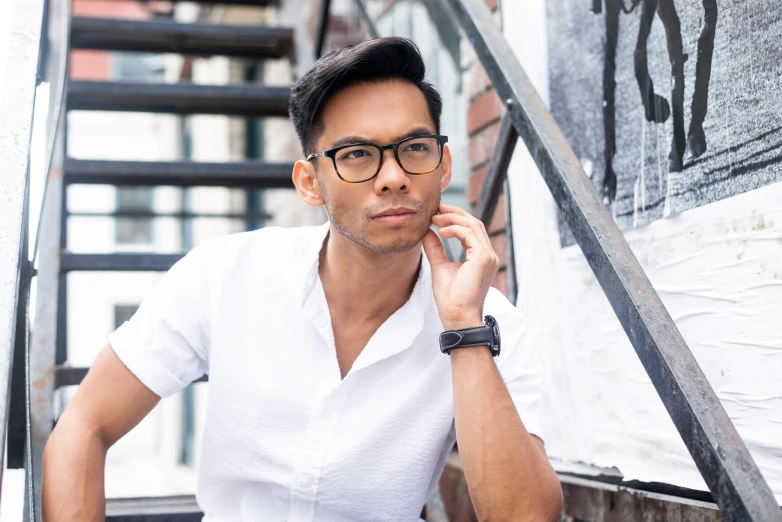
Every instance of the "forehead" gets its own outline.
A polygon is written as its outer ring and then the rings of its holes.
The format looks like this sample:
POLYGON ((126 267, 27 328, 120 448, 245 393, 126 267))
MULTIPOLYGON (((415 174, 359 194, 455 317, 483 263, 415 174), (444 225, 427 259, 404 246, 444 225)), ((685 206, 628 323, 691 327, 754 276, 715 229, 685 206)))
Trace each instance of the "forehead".
POLYGON ((326 147, 333 142, 346 136, 359 136, 384 144, 416 128, 429 128, 434 134, 435 128, 425 98, 420 89, 410 82, 398 80, 354 84, 338 91, 327 103, 323 112, 323 121, 324 131, 318 141, 319 146, 326 147))

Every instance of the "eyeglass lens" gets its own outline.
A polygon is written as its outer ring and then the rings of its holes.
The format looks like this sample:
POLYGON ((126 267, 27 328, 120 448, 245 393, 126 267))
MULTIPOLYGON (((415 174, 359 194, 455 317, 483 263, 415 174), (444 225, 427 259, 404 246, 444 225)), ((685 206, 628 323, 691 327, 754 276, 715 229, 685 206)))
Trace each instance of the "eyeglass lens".
MULTIPOLYGON (((348 181, 361 181, 373 177, 377 172, 381 163, 381 151, 376 147, 369 145, 356 145, 339 150, 335 156, 336 168, 342 178, 348 181)), ((411 174, 421 174, 430 172, 437 168, 441 157, 440 144, 439 139, 424 137, 404 141, 399 144, 398 153, 400 165, 405 171, 411 174)))

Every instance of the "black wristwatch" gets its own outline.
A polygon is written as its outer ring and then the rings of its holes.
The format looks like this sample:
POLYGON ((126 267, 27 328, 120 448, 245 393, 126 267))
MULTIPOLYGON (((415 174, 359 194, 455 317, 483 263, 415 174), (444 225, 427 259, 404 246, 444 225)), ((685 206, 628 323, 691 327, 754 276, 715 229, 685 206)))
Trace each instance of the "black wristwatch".
POLYGON ((489 346, 493 357, 500 355, 500 334, 498 325, 494 317, 487 315, 484 320, 486 326, 459 330, 451 330, 445 331, 440 334, 440 348, 443 353, 449 354, 452 349, 482 346, 489 346))

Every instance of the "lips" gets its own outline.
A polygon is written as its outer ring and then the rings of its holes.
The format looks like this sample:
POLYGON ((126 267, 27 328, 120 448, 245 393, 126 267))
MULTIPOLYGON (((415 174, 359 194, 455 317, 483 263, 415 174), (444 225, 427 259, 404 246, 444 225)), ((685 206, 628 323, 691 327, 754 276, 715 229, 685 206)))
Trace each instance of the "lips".
POLYGON ((376 218, 381 217, 398 215, 407 214, 414 214, 416 211, 413 209, 406 207, 395 207, 383 211, 372 217, 376 218))

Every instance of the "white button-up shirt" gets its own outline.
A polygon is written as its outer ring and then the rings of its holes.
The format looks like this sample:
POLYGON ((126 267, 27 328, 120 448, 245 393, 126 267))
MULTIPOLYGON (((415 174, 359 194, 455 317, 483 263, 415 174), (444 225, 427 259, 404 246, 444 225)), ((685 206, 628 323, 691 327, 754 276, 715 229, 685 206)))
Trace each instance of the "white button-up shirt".
MULTIPOLYGON (((206 372, 209 376, 209 392, 196 497, 205 514, 204 522, 286 521, 414 521, 436 485, 455 438, 450 358, 439 351, 438 336, 443 329, 432 294, 431 270, 425 256, 411 298, 375 332, 343 380, 340 375, 328 305, 318 274, 319 253, 329 228, 325 226, 287 229, 271 228, 228 236, 197 247, 175 265, 130 320, 113 332, 108 341, 124 364, 152 391, 163 398, 176 392, 206 372)), ((539 435, 540 368, 525 333, 525 319, 499 292, 491 288, 483 311, 496 317, 502 333, 502 354, 495 360, 528 432, 539 435)))

